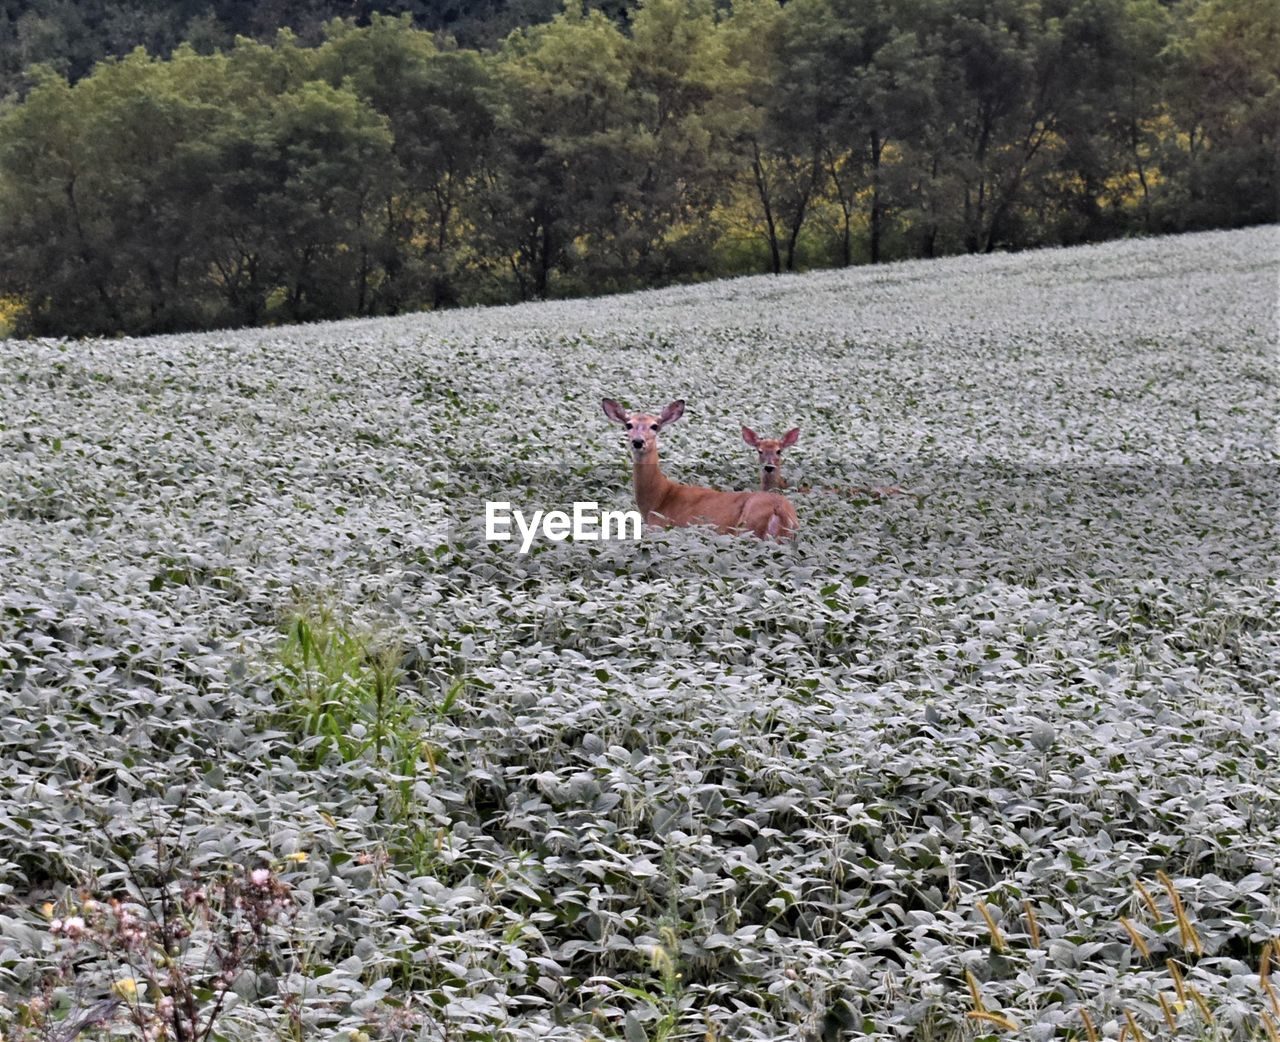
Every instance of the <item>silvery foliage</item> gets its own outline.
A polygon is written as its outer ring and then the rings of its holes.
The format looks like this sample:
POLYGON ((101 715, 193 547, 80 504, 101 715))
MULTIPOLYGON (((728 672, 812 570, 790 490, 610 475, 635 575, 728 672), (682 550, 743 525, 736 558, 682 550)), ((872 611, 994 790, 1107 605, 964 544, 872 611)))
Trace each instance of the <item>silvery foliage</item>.
MULTIPOLYGON (((734 1037, 940 1038, 963 1032, 971 971, 985 1001, 1043 1039, 1080 1031, 1080 1005, 1114 1038, 1127 1008, 1156 1035, 1172 956, 1213 1007, 1219 1038, 1260 1037, 1259 945, 1280 933, 1280 697, 1274 561, 1277 229, 1266 229, 719 283, 614 298, 198 336, 0 344, 0 984, 11 1006, 29 993, 56 952, 37 905, 70 891, 111 892, 134 865, 178 849, 184 870, 281 863, 303 902, 293 963, 249 986, 222 1026, 234 1036, 272 1037, 283 993, 301 996, 307 1030, 375 1030, 401 1004, 400 1029, 449 1038, 734 1037), (477 524, 487 498, 540 509, 579 499, 629 506, 629 473, 620 434, 599 412, 602 394, 648 409, 684 396, 689 413, 661 439, 669 474, 725 488, 754 485, 754 460, 736 432, 803 428, 788 473, 816 489, 893 481, 917 494, 873 502, 824 491, 792 493, 804 531, 792 549, 682 529, 619 545, 485 544, 477 524), (369 757, 301 770, 298 735, 282 725, 272 678, 282 618, 317 603, 405 648, 400 698, 412 704, 424 751, 410 773, 369 757), (1156 870, 1172 875, 1206 951, 1183 953, 1156 870), (1135 894, 1143 879, 1166 913, 1158 925, 1135 894), (1144 960, 1118 921, 1134 921, 1153 953, 1144 960), (1002 952, 976 908, 980 898, 1000 923, 1002 952), (1023 901, 1035 909, 1041 942, 1032 946, 1023 901)), ((1178 1037, 1206 1037, 1189 1008, 1178 1037)))

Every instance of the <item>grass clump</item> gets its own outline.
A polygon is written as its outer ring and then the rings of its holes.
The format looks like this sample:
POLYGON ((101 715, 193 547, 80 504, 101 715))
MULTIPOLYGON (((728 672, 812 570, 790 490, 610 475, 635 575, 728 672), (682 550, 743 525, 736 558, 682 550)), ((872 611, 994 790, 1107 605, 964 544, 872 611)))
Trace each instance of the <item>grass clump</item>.
POLYGON ((317 769, 334 756, 344 763, 370 758, 378 765, 404 767, 407 775, 416 761, 418 743, 410 705, 399 697, 398 686, 402 676, 400 649, 397 642, 344 621, 330 608, 321 604, 294 612, 286 626, 275 684, 277 703, 288 727, 302 739, 301 753, 304 764, 317 769))

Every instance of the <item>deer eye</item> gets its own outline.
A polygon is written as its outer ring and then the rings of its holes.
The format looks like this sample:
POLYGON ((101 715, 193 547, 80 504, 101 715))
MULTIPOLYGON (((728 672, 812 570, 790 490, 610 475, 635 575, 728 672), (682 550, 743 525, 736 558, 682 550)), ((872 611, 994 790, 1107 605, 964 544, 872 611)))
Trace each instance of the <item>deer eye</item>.
POLYGON ((660 430, 659 429, 659 425, 657 424, 652 424, 651 426, 651 430, 656 431, 660 430))
POLYGON ((625 425, 627 429, 632 429, 634 423, 628 422, 625 425))

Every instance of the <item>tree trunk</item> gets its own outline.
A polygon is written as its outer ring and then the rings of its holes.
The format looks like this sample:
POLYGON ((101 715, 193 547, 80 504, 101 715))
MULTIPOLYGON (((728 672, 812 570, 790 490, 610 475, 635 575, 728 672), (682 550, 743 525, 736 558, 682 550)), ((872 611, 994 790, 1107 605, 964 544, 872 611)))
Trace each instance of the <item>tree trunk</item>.
POLYGON ((165 325, 166 300, 163 279, 159 269, 153 260, 145 261, 146 281, 149 291, 148 311, 149 317, 149 325, 146 331, 152 333, 167 332, 165 325))
POLYGON ((971 186, 965 185, 966 251, 970 253, 977 253, 980 249, 986 213, 987 175, 985 168, 985 160, 994 123, 994 115, 988 105, 984 104, 981 113, 981 125, 975 150, 975 164, 978 170, 978 179, 976 199, 971 199, 971 186))
POLYGON ((995 205, 986 237, 985 252, 992 253, 998 243, 1002 223, 1012 206, 1032 160, 1049 134, 1049 124, 1047 118, 1033 123, 1028 130, 1023 142, 1023 154, 1006 188, 1001 194, 995 205))
POLYGON ((368 295, 369 276, 370 272, 369 253, 367 246, 362 244, 360 248, 360 259, 356 311, 357 315, 365 315, 368 295))
POLYGON ((768 184, 758 143, 753 141, 753 168, 758 194, 762 203, 771 258, 771 270, 773 274, 780 274, 782 269, 781 254, 768 184))
POLYGON ((91 274, 91 280, 95 291, 116 331, 122 331, 124 327, 123 318, 115 302, 110 296, 95 270, 95 254, 84 233, 75 192, 75 176, 73 175, 65 186, 65 192, 69 205, 77 238, 80 246, 79 252, 82 261, 91 274))
POLYGON ((249 285, 247 297, 247 319, 249 325, 258 325, 262 315, 262 303, 259 282, 259 265, 257 255, 250 255, 247 262, 249 274, 249 285))
POLYGON ((847 192, 839 176, 836 155, 828 153, 827 158, 827 173, 835 189, 842 216, 841 241, 841 265, 847 267, 853 264, 852 249, 852 217, 855 205, 855 199, 852 192, 847 192))
POLYGON ((880 172, 884 143, 877 131, 873 130, 870 135, 870 154, 872 170, 870 218, 870 260, 872 264, 881 263, 883 210, 881 197, 880 172))
POLYGON ((815 147, 811 159, 808 178, 803 191, 797 202, 796 209, 789 229, 786 252, 786 271, 791 272, 795 271, 796 253, 798 240, 808 209, 809 204, 816 189, 820 168, 820 154, 815 147))
POLYGON ((1130 144, 1142 192, 1142 207, 1144 228, 1149 234, 1152 230, 1149 185, 1140 149, 1140 142, 1141 138, 1139 125, 1136 117, 1131 116, 1129 122, 1130 144))
POLYGON ((544 212, 541 216, 538 252, 534 292, 535 298, 541 300, 547 300, 553 247, 553 233, 550 220, 544 212))
POLYGON ((928 200, 929 223, 924 237, 922 252, 925 257, 931 259, 936 256, 936 242, 939 229, 937 213, 937 203, 936 188, 939 169, 939 160, 938 155, 935 151, 931 158, 931 164, 929 177, 930 185, 928 200))

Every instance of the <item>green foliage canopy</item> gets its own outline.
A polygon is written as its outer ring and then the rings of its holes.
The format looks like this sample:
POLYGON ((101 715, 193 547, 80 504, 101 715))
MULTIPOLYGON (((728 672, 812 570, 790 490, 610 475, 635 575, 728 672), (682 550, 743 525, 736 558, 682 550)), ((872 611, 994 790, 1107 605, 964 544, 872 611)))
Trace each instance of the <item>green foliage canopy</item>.
POLYGON ((874 0, 740 0, 726 8, 707 0, 645 0, 624 13, 571 3, 559 16, 514 30, 495 51, 468 50, 419 28, 414 13, 329 22, 314 42, 283 29, 269 42, 243 37, 214 45, 206 33, 157 57, 140 48, 71 79, 49 65, 26 70, 27 89, 0 109, 0 298, 19 301, 18 331, 41 334, 148 332, 393 313, 416 308, 594 293, 730 274, 1089 241, 1131 234, 1247 224, 1276 220, 1276 129, 1280 114, 1280 15, 1262 0, 1090 0, 874 0))

